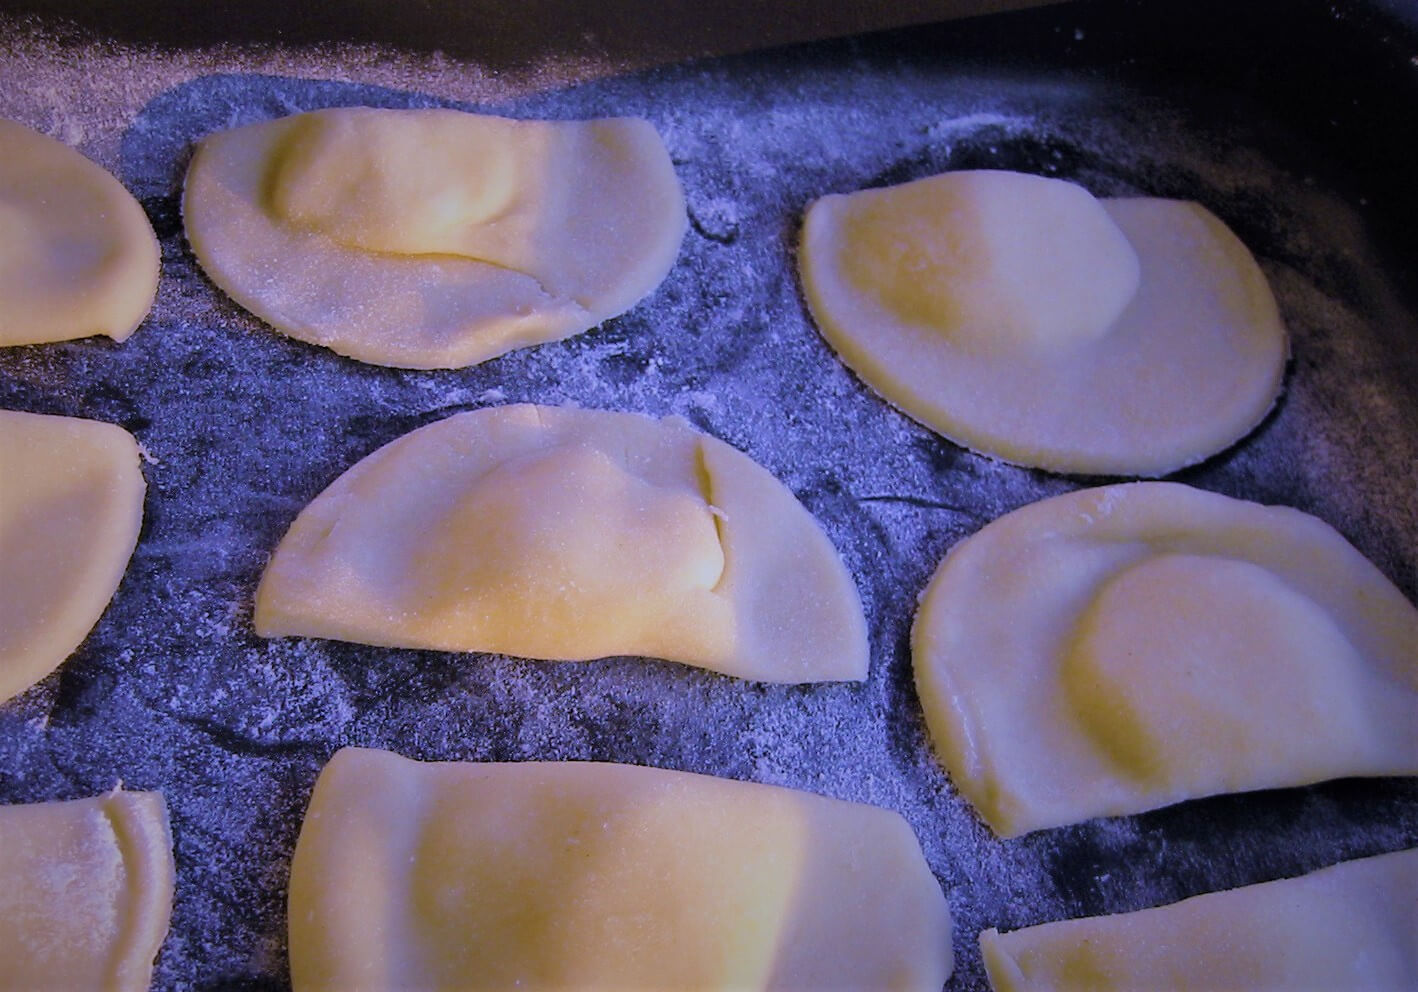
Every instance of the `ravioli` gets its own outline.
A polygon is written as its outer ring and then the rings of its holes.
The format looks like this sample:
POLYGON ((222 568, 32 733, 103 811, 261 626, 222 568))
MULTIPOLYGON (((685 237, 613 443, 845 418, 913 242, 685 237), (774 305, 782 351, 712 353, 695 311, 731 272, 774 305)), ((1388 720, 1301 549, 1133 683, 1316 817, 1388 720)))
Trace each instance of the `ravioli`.
POLYGON ((521 121, 444 109, 400 110, 341 108, 305 113, 212 134, 200 143, 187 175, 183 214, 188 238, 203 269, 235 301, 285 334, 369 363, 416 368, 450 368, 472 365, 517 348, 578 334, 628 309, 659 285, 673 263, 688 223, 683 194, 664 145, 650 122, 629 117, 582 121, 521 121))
POLYGON ((0 120, 0 144, 5 150, 0 159, 0 346, 46 343, 102 334, 120 342, 130 336, 149 312, 155 296, 159 272, 159 245, 143 209, 115 177, 65 144, 12 121, 0 120))
POLYGON ((135 547, 141 525, 145 488, 136 440, 119 426, 94 421, 0 410, 0 589, 0 702, 9 699, 49 674, 81 644, 115 593, 135 547))
POLYGON ((929 428, 968 448, 1021 465, 1072 473, 1158 476, 1202 460, 1248 434, 1272 407, 1282 385, 1288 345, 1274 297, 1254 258, 1221 221, 1196 203, 1143 198, 1098 201, 1073 183, 1030 175, 985 170, 947 173, 898 186, 823 197, 807 210, 799 255, 804 290, 813 320, 840 357, 883 397, 929 428))
POLYGON ((785 682, 865 679, 869 660, 863 613, 853 582, 822 529, 786 488, 747 456, 674 418, 658 421, 632 414, 521 405, 470 411, 427 426, 386 445, 345 473, 303 510, 277 548, 257 591, 254 621, 259 636, 314 636, 387 646, 504 653, 539 659, 578 660, 628 654, 669 659, 748 679, 785 682))
POLYGON ((118 791, 76 801, 0 806, 0 990, 102 989, 114 992, 148 992, 155 959, 167 932, 173 897, 175 870, 165 802, 159 793, 118 791))
POLYGON ((991 986, 997 992, 1107 992, 1111 990, 1152 989, 1204 992, 1221 989, 1285 992, 1297 989, 1412 990, 1418 983, 1418 851, 1413 849, 1347 862, 1302 876, 1193 897, 1175 904, 1118 915, 1045 924, 1002 934, 990 928, 979 937, 991 986))
POLYGON ((1171 483, 1136 483, 1074 492, 1021 508, 995 521, 950 550, 922 597, 911 640, 916 682, 932 738, 955 784, 999 834, 1010 836, 1102 816, 1129 814, 1209 794, 1299 785, 1338 777, 1418 774, 1418 609, 1330 526, 1297 510, 1253 504, 1171 483))
POLYGON ((292 985, 299 992, 329 989, 711 989, 941 989, 951 969, 951 922, 946 901, 907 822, 890 811, 783 788, 653 768, 588 762, 420 763, 383 751, 345 748, 332 758, 317 782, 292 861, 289 912, 292 985))

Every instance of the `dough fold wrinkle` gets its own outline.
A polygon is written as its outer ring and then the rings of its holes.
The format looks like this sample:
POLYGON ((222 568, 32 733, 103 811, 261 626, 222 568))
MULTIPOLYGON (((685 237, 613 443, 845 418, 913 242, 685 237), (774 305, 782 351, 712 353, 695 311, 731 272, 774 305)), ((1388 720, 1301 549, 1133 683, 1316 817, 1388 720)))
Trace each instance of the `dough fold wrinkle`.
POLYGON ((887 989, 938 992, 951 970, 950 915, 943 895, 908 824, 894 812, 793 790, 654 768, 587 762, 421 763, 378 750, 346 749, 336 753, 317 781, 292 862, 289 911, 292 983, 296 991, 380 989, 569 989, 623 992, 656 989, 887 989))
POLYGON ((1259 992, 1291 992, 1298 989, 1402 992, 1418 985, 1418 848, 1343 863, 1303 876, 1193 897, 1175 904, 1125 914, 1044 924, 1002 934, 991 928, 981 933, 980 944, 994 992, 1109 992, 1113 990, 1164 989, 1186 992, 1243 989, 1259 992))
POLYGON ((1338 777, 1418 774, 1418 611, 1389 580, 1327 524, 1291 508, 1265 507, 1171 483, 1136 483, 1068 493, 1008 513, 951 549, 924 593, 911 635, 915 677, 931 736, 955 784, 999 834, 1011 836, 1100 816, 1125 815, 1211 794, 1299 785, 1338 777))
POLYGON ((470 366, 516 348, 574 335, 628 309, 657 286, 672 266, 687 224, 683 193, 662 142, 650 123, 629 117, 583 121, 522 121, 445 109, 403 110, 341 108, 305 113, 209 135, 197 149, 185 183, 184 221, 195 255, 212 280, 241 305, 286 334, 370 363, 419 368, 470 366))
POLYGON ((1270 410, 1280 392, 1287 353, 1286 335, 1270 288, 1251 254, 1222 222, 1196 203, 1146 198, 1097 200, 1076 184, 1024 174, 984 170, 946 173, 897 186, 822 197, 806 212, 799 257, 804 292, 815 324, 844 361, 883 397, 923 424, 965 447, 1018 464, 1071 473, 1159 476, 1202 460, 1248 434, 1270 410))
POLYGON ((151 309, 158 283, 160 254, 156 236, 141 206, 113 175, 65 144, 12 121, 0 122, 0 275, 0 346, 47 343, 102 334, 121 342, 133 333, 151 309))
POLYGON ((175 870, 166 804, 160 793, 114 791, 101 796, 74 801, 0 806, 0 989, 28 992, 41 989, 101 989, 116 992, 148 992, 155 958, 167 933, 173 897, 175 870))
POLYGON ((864 679, 869 659, 865 621, 854 584, 822 528, 784 486, 748 457, 675 417, 660 421, 634 414, 518 405, 473 411, 428 425, 382 447, 346 472, 301 512, 271 558, 256 595, 254 625, 260 636, 318 636, 385 646, 492 652, 552 660, 579 660, 630 654, 683 662, 747 679, 792 682, 864 679))
POLYGON ((141 530, 145 489, 136 440, 122 428, 104 422, 0 410, 0 606, 0 704, 21 692, 56 669, 82 642, 102 614, 120 584, 141 530))

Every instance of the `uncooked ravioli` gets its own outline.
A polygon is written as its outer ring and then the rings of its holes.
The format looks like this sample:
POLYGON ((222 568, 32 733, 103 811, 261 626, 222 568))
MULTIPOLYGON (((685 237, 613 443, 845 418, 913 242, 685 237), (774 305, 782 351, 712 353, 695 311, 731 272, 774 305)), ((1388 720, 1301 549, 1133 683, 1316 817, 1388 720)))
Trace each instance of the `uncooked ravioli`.
POLYGON ((931 735, 954 783, 998 833, 1009 836, 1101 816, 1128 814, 1210 794, 1296 785, 1344 776, 1418 775, 1418 609, 1329 525, 1291 508, 1261 506, 1171 483, 1138 483, 1073 492, 1024 507, 998 519, 951 549, 923 595, 911 638, 916 680, 931 735))
POLYGON ((326 637, 377 645, 504 653, 533 658, 575 660, 630 654, 670 659, 749 679, 784 682, 864 679, 869 665, 865 623, 853 582, 820 526, 784 486, 744 454, 672 417, 662 421, 632 414, 521 405, 472 411, 426 426, 386 445, 346 472, 301 512, 273 555, 257 593, 254 620, 257 634, 326 637))
POLYGON ((200 142, 187 176, 183 211, 188 238, 205 272, 234 300, 284 333, 364 361, 402 367, 439 368, 469 366, 516 348, 574 335, 626 310, 658 285, 673 263, 687 223, 683 194, 667 153, 651 123, 631 117, 582 121, 522 121, 442 109, 406 110, 343 108, 310 112, 212 134, 200 142))
POLYGON ((150 986, 154 960, 168 929, 173 897, 175 871, 166 805, 161 793, 119 791, 75 801, 0 806, 0 990, 105 990, 109 992, 146 992, 150 986))
POLYGON ((1295 989, 1412 992, 1418 981, 1418 850, 1408 850, 1343 863, 1303 876, 1193 897, 1172 905, 1103 917, 1048 923, 1003 934, 989 928, 979 941, 994 992, 1122 992, 1128 990, 1291 992, 1295 989))
POLYGON ((12 121, 0 120, 0 277, 0 346, 45 343, 101 334, 122 341, 136 329, 152 306, 159 274, 159 248, 153 230, 137 201, 113 176, 65 144, 12 121))
POLYGON ((377 750, 344 749, 333 757, 317 781, 292 861, 289 908, 292 985, 296 990, 419 989, 631 990, 636 989, 870 989, 939 992, 951 968, 951 922, 946 901, 907 822, 891 811, 783 788, 647 767, 586 762, 422 763, 377 750))
POLYGON ((1272 406, 1281 386, 1288 345, 1273 296, 1251 254, 1219 220, 1196 203, 1142 198, 1098 201, 1070 182, 1014 173, 968 170, 817 200, 807 212, 799 256, 805 292, 815 323, 847 364, 881 395, 927 426, 962 445, 1011 462, 1064 472, 1156 476, 1199 461, 1249 433, 1272 406))
POLYGON ((81 644, 115 593, 133 551, 141 525, 145 487, 136 440, 120 427, 95 421, 0 410, 0 590, 0 702, 13 697, 52 671, 81 644))

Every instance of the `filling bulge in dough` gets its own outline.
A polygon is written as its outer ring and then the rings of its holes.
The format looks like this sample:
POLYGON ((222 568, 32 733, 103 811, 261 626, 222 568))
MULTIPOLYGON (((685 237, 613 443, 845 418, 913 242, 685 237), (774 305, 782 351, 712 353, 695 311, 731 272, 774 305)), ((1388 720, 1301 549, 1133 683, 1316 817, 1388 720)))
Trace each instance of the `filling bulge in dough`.
POLYGON ((80 419, 0 410, 0 590, 0 704, 49 674, 80 645, 105 609, 122 579, 141 528, 145 488, 135 438, 115 425, 80 419))
POLYGON ((1418 848, 1346 862, 1307 875, 1198 896, 1170 905, 1117 915, 1042 924, 1003 934, 989 928, 979 937, 989 979, 994 992, 1101 992, 1146 989, 1204 992, 1223 989, 1287 992, 1297 989, 1411 990, 1418 982, 1418 848))
POLYGON ((890 811, 792 790, 656 768, 585 762, 489 764, 411 761, 382 750, 344 749, 334 756, 317 781, 292 862, 289 907, 292 984, 298 991, 370 988, 685 989, 914 989, 937 992, 951 969, 950 915, 944 897, 907 822, 890 811))
POLYGON ((65 144, 12 121, 0 122, 0 275, 0 346, 45 343, 103 334, 120 342, 132 334, 152 307, 159 275, 159 249, 155 234, 141 206, 113 175, 65 144))
POLYGON ((963 349, 1004 354, 1068 349, 1101 338, 1137 292, 1140 263, 1128 239, 1085 190, 1072 184, 1035 176, 985 171, 945 174, 889 189, 861 192, 854 209, 843 210, 841 236, 848 246, 840 261, 842 274, 855 292, 872 297, 878 307, 932 328, 963 349))
POLYGON ((1338 777, 1418 774, 1418 612, 1385 577, 1327 525, 1298 511, 1252 504, 1174 484, 1144 483, 1071 492, 1003 516, 951 550, 923 595, 912 638, 916 680, 932 737, 955 783, 997 833, 1010 836, 1102 816, 1134 813, 1202 795, 1296 785, 1338 777))
POLYGON ((1228 557, 1195 554, 1154 553, 1100 583, 1061 652, 1060 677, 1081 728, 1121 773, 1137 781, 1200 792, 1244 789, 1287 764, 1323 768, 1331 755, 1349 752, 1356 742, 1376 745, 1361 694, 1349 691, 1350 673, 1362 671, 1364 662, 1329 613, 1262 566, 1228 557), (1269 722, 1252 718, 1268 709, 1286 714, 1286 719, 1307 728, 1303 735, 1275 735, 1269 722))
POLYGON ((166 805, 160 793, 115 791, 98 797, 73 801, 0 806, 0 990, 102 989, 114 992, 146 992, 150 986, 154 960, 167 932, 173 897, 175 871, 166 805))
POLYGON ((1253 257, 1223 224, 1197 204, 1153 199, 1097 200, 1073 183, 1023 174, 993 171, 964 171, 817 200, 806 213, 799 262, 808 306, 819 329, 848 365, 883 396, 922 423, 965 446, 1019 464, 1083 474, 1161 475, 1212 455, 1250 431, 1272 406, 1280 387, 1288 347, 1273 296, 1253 257))
POLYGON ((657 286, 674 262, 687 222, 682 191, 660 137, 645 120, 521 121, 444 109, 406 110, 343 108, 301 114, 209 135, 200 145, 187 176, 183 215, 189 239, 206 273, 235 300, 279 330, 364 361, 419 369, 473 365, 515 348, 574 335, 628 309, 657 286))
POLYGON ((673 418, 659 422, 639 415, 527 406, 478 410, 433 424, 388 444, 346 472, 301 513, 273 555, 257 593, 254 621, 258 634, 319 636, 380 645, 507 653, 532 658, 574 660, 629 654, 669 659, 759 681, 800 682, 866 678, 868 655, 864 620, 853 582, 821 528, 786 488, 741 453, 673 418))
POLYGON ((447 111, 396 113, 366 110, 301 114, 293 119, 271 161, 266 208, 273 217, 323 233, 352 248, 402 255, 443 254, 510 262, 518 244, 535 233, 527 224, 536 216, 526 203, 517 203, 520 157, 533 162, 547 157, 551 133, 533 123, 447 111), (496 224, 516 227, 511 243, 498 244, 496 224))
POLYGON ((712 508, 696 489, 658 486, 632 473, 603 449, 573 442, 508 460, 482 475, 442 517, 430 521, 422 544, 414 546, 406 560, 413 599, 450 625, 495 615, 498 628, 516 630, 529 641, 527 655, 557 654, 573 635, 591 655, 615 651, 615 643, 655 637, 663 615, 675 611, 681 599, 711 593, 723 573, 725 561, 712 508), (462 554, 448 555, 448 545, 461 549, 462 554))

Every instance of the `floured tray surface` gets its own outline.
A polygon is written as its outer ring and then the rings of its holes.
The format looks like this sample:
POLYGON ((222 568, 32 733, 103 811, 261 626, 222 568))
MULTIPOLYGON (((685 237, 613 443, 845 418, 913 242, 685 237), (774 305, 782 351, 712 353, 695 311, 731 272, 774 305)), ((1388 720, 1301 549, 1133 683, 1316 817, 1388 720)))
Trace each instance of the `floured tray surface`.
MULTIPOLYGON (((122 346, 98 339, 0 352, 0 406, 114 421, 134 432, 148 454, 146 520, 136 554, 112 605, 78 653, 39 686, 0 708, 0 803, 79 797, 114 786, 162 790, 171 808, 179 877, 172 931, 158 962, 156 989, 282 988, 286 983, 284 898, 289 859, 317 770, 341 744, 379 746, 424 759, 595 759, 643 763, 792 786, 895 808, 911 821, 956 915, 957 989, 983 988, 978 931, 1156 904, 1418 843, 1418 782, 1379 779, 1216 799, 997 842, 953 789, 932 753, 911 679, 908 633, 918 595, 947 548, 1005 511, 1088 482, 1020 469, 965 452, 897 413, 846 370, 809 322, 796 277, 795 244, 804 206, 816 197, 961 168, 1012 168, 1077 180, 1097 194, 1195 198, 1225 220, 1257 256, 1274 286, 1294 347, 1284 398, 1254 436, 1179 478, 1228 495, 1299 507, 1334 524, 1413 599, 1418 558, 1418 392, 1412 372, 1418 332, 1367 221, 1384 203, 1362 202, 1318 166, 1309 140, 1204 83, 1167 88, 1127 74, 1125 57, 1103 72, 993 60, 936 31, 931 46, 902 33, 683 65, 471 104, 440 98, 461 64, 441 56, 346 62, 326 51, 162 49, 119 57, 102 45, 33 37, 4 64, 66 82, 47 111, 36 87, 0 99, 4 111, 80 143, 116 132, 111 165, 145 205, 162 241, 164 272, 154 315, 122 346), (568 665, 254 636, 251 600, 265 560, 299 510, 356 460, 411 429, 457 411, 520 401, 679 415, 746 452, 784 481, 822 522, 858 584, 868 615, 873 663, 867 683, 769 687, 637 658, 568 665), (364 365, 278 335, 224 297, 200 272, 181 234, 178 194, 194 142, 211 131, 302 110, 354 104, 387 107, 451 105, 531 118, 645 115, 661 130, 686 191, 692 226, 671 276, 642 304, 587 334, 457 371, 419 372, 364 365), (170 79, 126 121, 92 120, 76 85, 91 57, 113 84, 170 79), (271 63, 281 76, 231 71, 271 63)), ((1065 7, 1041 16, 1071 37, 1074 23, 1065 7)))

